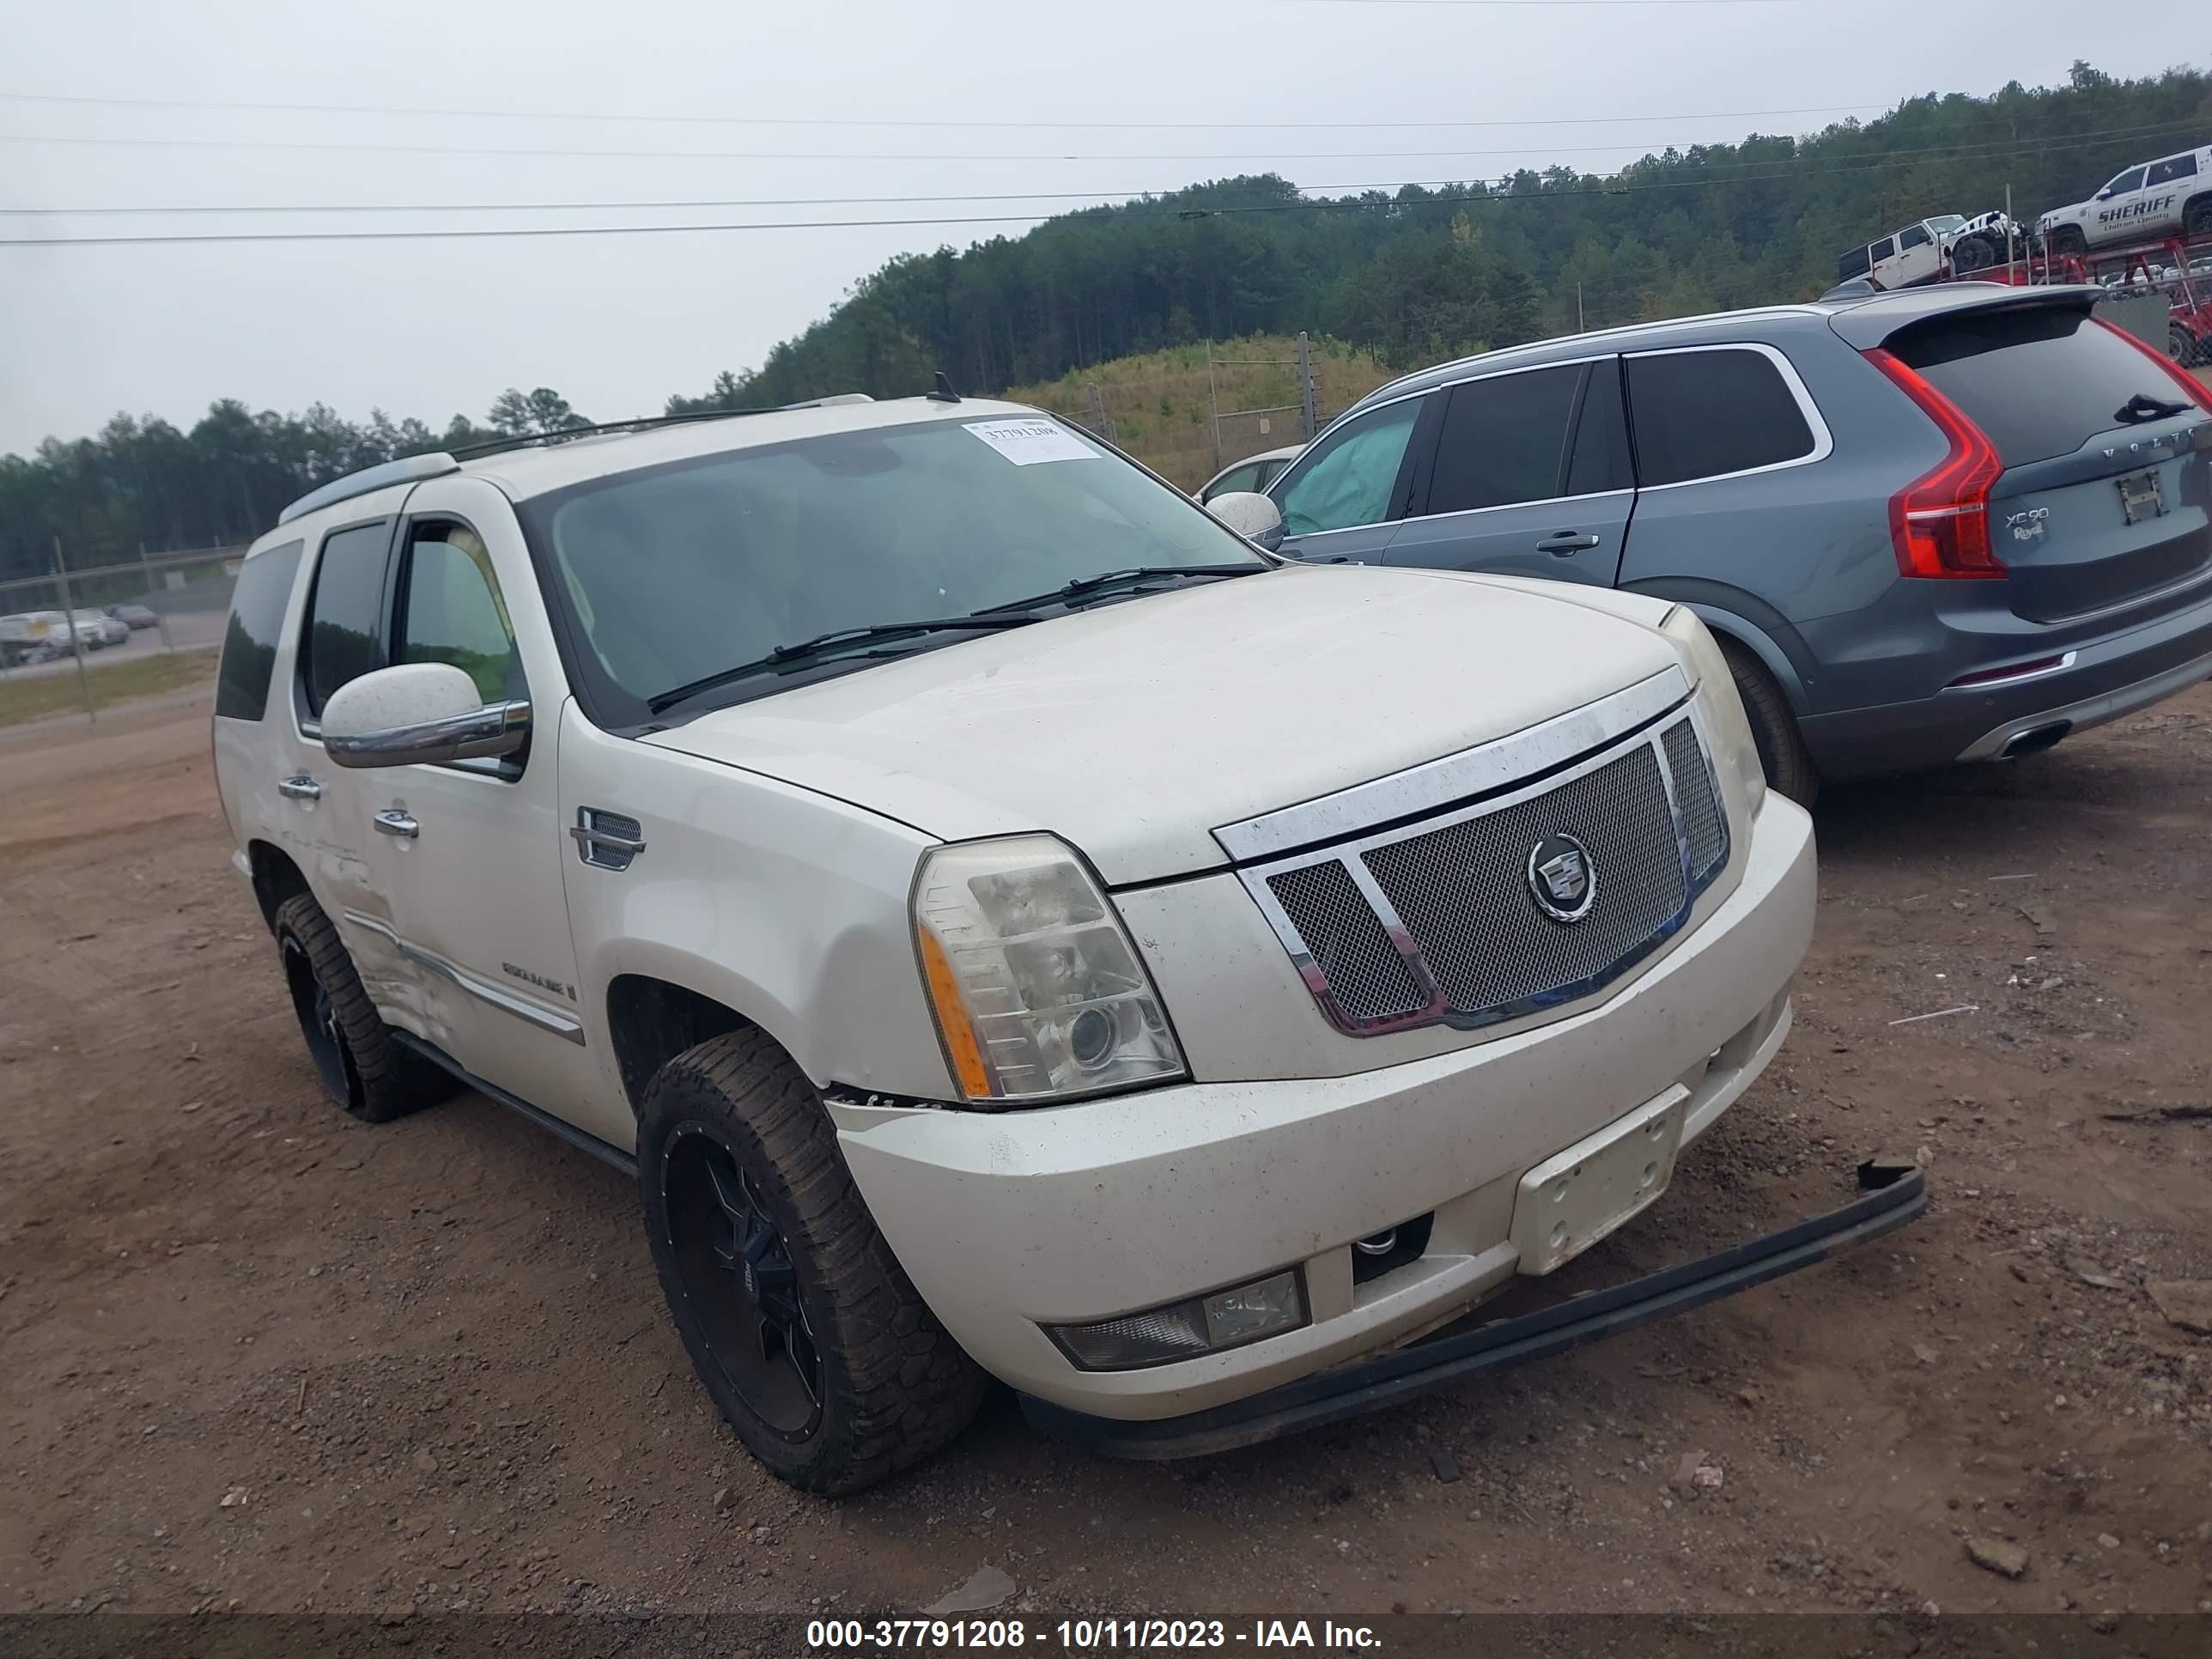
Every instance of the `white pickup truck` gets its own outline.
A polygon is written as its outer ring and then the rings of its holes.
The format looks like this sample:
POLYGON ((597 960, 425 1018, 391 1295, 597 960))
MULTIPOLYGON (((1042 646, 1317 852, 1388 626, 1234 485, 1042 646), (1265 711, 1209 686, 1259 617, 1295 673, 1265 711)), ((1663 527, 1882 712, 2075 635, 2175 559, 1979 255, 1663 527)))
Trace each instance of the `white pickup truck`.
POLYGON ((2053 209, 2041 216, 2037 226, 2047 248, 2055 255, 2082 254, 2095 247, 2181 235, 2193 238, 2212 236, 2212 144, 2131 166, 2113 177, 2088 200, 2053 209))
POLYGON ((1429 1336, 1522 1275, 1548 1273, 1642 1209, 1782 1043, 1815 900, 1808 816, 1768 792, 1726 663, 1689 610, 1620 592, 1440 572, 1285 566, 1121 454, 1048 416, 939 394, 658 423, 392 463, 298 501, 243 562, 212 720, 219 791, 322 1085, 356 1118, 388 1121, 465 1084, 633 1173, 671 1313, 714 1402, 769 1468, 810 1490, 848 1492, 926 1455, 963 1426, 994 1374, 1048 1426, 1133 1455, 1204 1450, 1323 1421, 1740 1289, 1908 1220, 1926 1199, 1912 1176, 1794 1229, 1527 1321, 1429 1336))

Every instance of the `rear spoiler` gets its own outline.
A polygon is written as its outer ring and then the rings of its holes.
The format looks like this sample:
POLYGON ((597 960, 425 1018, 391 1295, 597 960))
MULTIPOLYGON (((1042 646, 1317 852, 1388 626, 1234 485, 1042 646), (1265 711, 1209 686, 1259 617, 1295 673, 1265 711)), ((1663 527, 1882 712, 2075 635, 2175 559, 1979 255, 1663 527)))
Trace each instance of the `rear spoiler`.
POLYGON ((1850 347, 1862 351, 1881 346, 1903 330, 1935 319, 1973 313, 2050 307, 2089 312, 2098 301, 2111 297, 2109 290, 2096 285, 2009 286, 1999 283, 1951 283, 1935 289, 1907 289, 1860 301, 1831 315, 1831 326, 1850 347))

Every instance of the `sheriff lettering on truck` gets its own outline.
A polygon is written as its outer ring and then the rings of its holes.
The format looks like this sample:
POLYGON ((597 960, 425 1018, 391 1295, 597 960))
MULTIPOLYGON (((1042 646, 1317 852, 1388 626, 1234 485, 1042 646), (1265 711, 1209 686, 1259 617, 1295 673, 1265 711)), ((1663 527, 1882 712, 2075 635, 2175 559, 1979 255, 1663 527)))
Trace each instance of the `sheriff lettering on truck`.
POLYGON ((851 1492, 931 1454, 964 1426, 995 1375, 1050 1429, 1134 1455, 1169 1455, 1282 1433, 1729 1293, 1902 1224, 1926 1201, 1917 1174, 1786 1231, 1526 1321, 1432 1335, 1521 1276, 1550 1273, 1663 1195, 1683 1153, 1740 1098, 1783 1043, 1814 910, 1814 841, 1806 812, 1769 790, 1726 662, 1690 610, 1626 593, 1443 571, 1302 567, 1275 558, 1121 454, 1055 417, 939 393, 650 422, 408 459, 338 481, 294 504, 244 559, 220 666, 213 735, 221 798, 320 1087, 356 1119, 382 1123, 468 1085, 630 1173, 668 1309, 712 1400, 761 1462, 802 1488, 851 1492))

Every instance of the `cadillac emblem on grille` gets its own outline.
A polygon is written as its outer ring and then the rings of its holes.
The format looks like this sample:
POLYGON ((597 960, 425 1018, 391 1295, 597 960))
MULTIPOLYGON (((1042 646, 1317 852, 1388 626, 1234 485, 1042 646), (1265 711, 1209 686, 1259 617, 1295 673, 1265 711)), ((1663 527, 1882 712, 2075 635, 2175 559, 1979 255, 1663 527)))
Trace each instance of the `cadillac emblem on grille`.
POLYGON ((1566 924, 1579 921, 1589 913, 1596 895, 1595 872, 1586 845, 1572 836, 1554 831, 1538 842, 1529 852, 1526 872, 1529 888, 1540 908, 1555 921, 1566 924))

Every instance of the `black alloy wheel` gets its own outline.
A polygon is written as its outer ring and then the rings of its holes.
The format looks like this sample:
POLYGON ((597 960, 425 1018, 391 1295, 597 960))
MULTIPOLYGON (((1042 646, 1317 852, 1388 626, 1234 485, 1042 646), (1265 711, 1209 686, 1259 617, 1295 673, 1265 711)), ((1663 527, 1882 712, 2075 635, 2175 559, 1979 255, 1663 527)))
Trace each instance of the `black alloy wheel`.
POLYGON ((358 1075, 331 995, 317 976, 304 945, 288 933, 281 938, 282 959, 289 989, 303 1038, 319 1080, 336 1103, 350 1109, 358 1096, 358 1075))
POLYGON ((823 1421, 823 1366, 802 1298, 789 1245, 753 1180, 709 1126, 696 1122, 679 1125, 663 1154, 661 1176, 671 1255, 712 1359, 739 1404, 764 1427, 787 1442, 811 1438, 823 1421))

